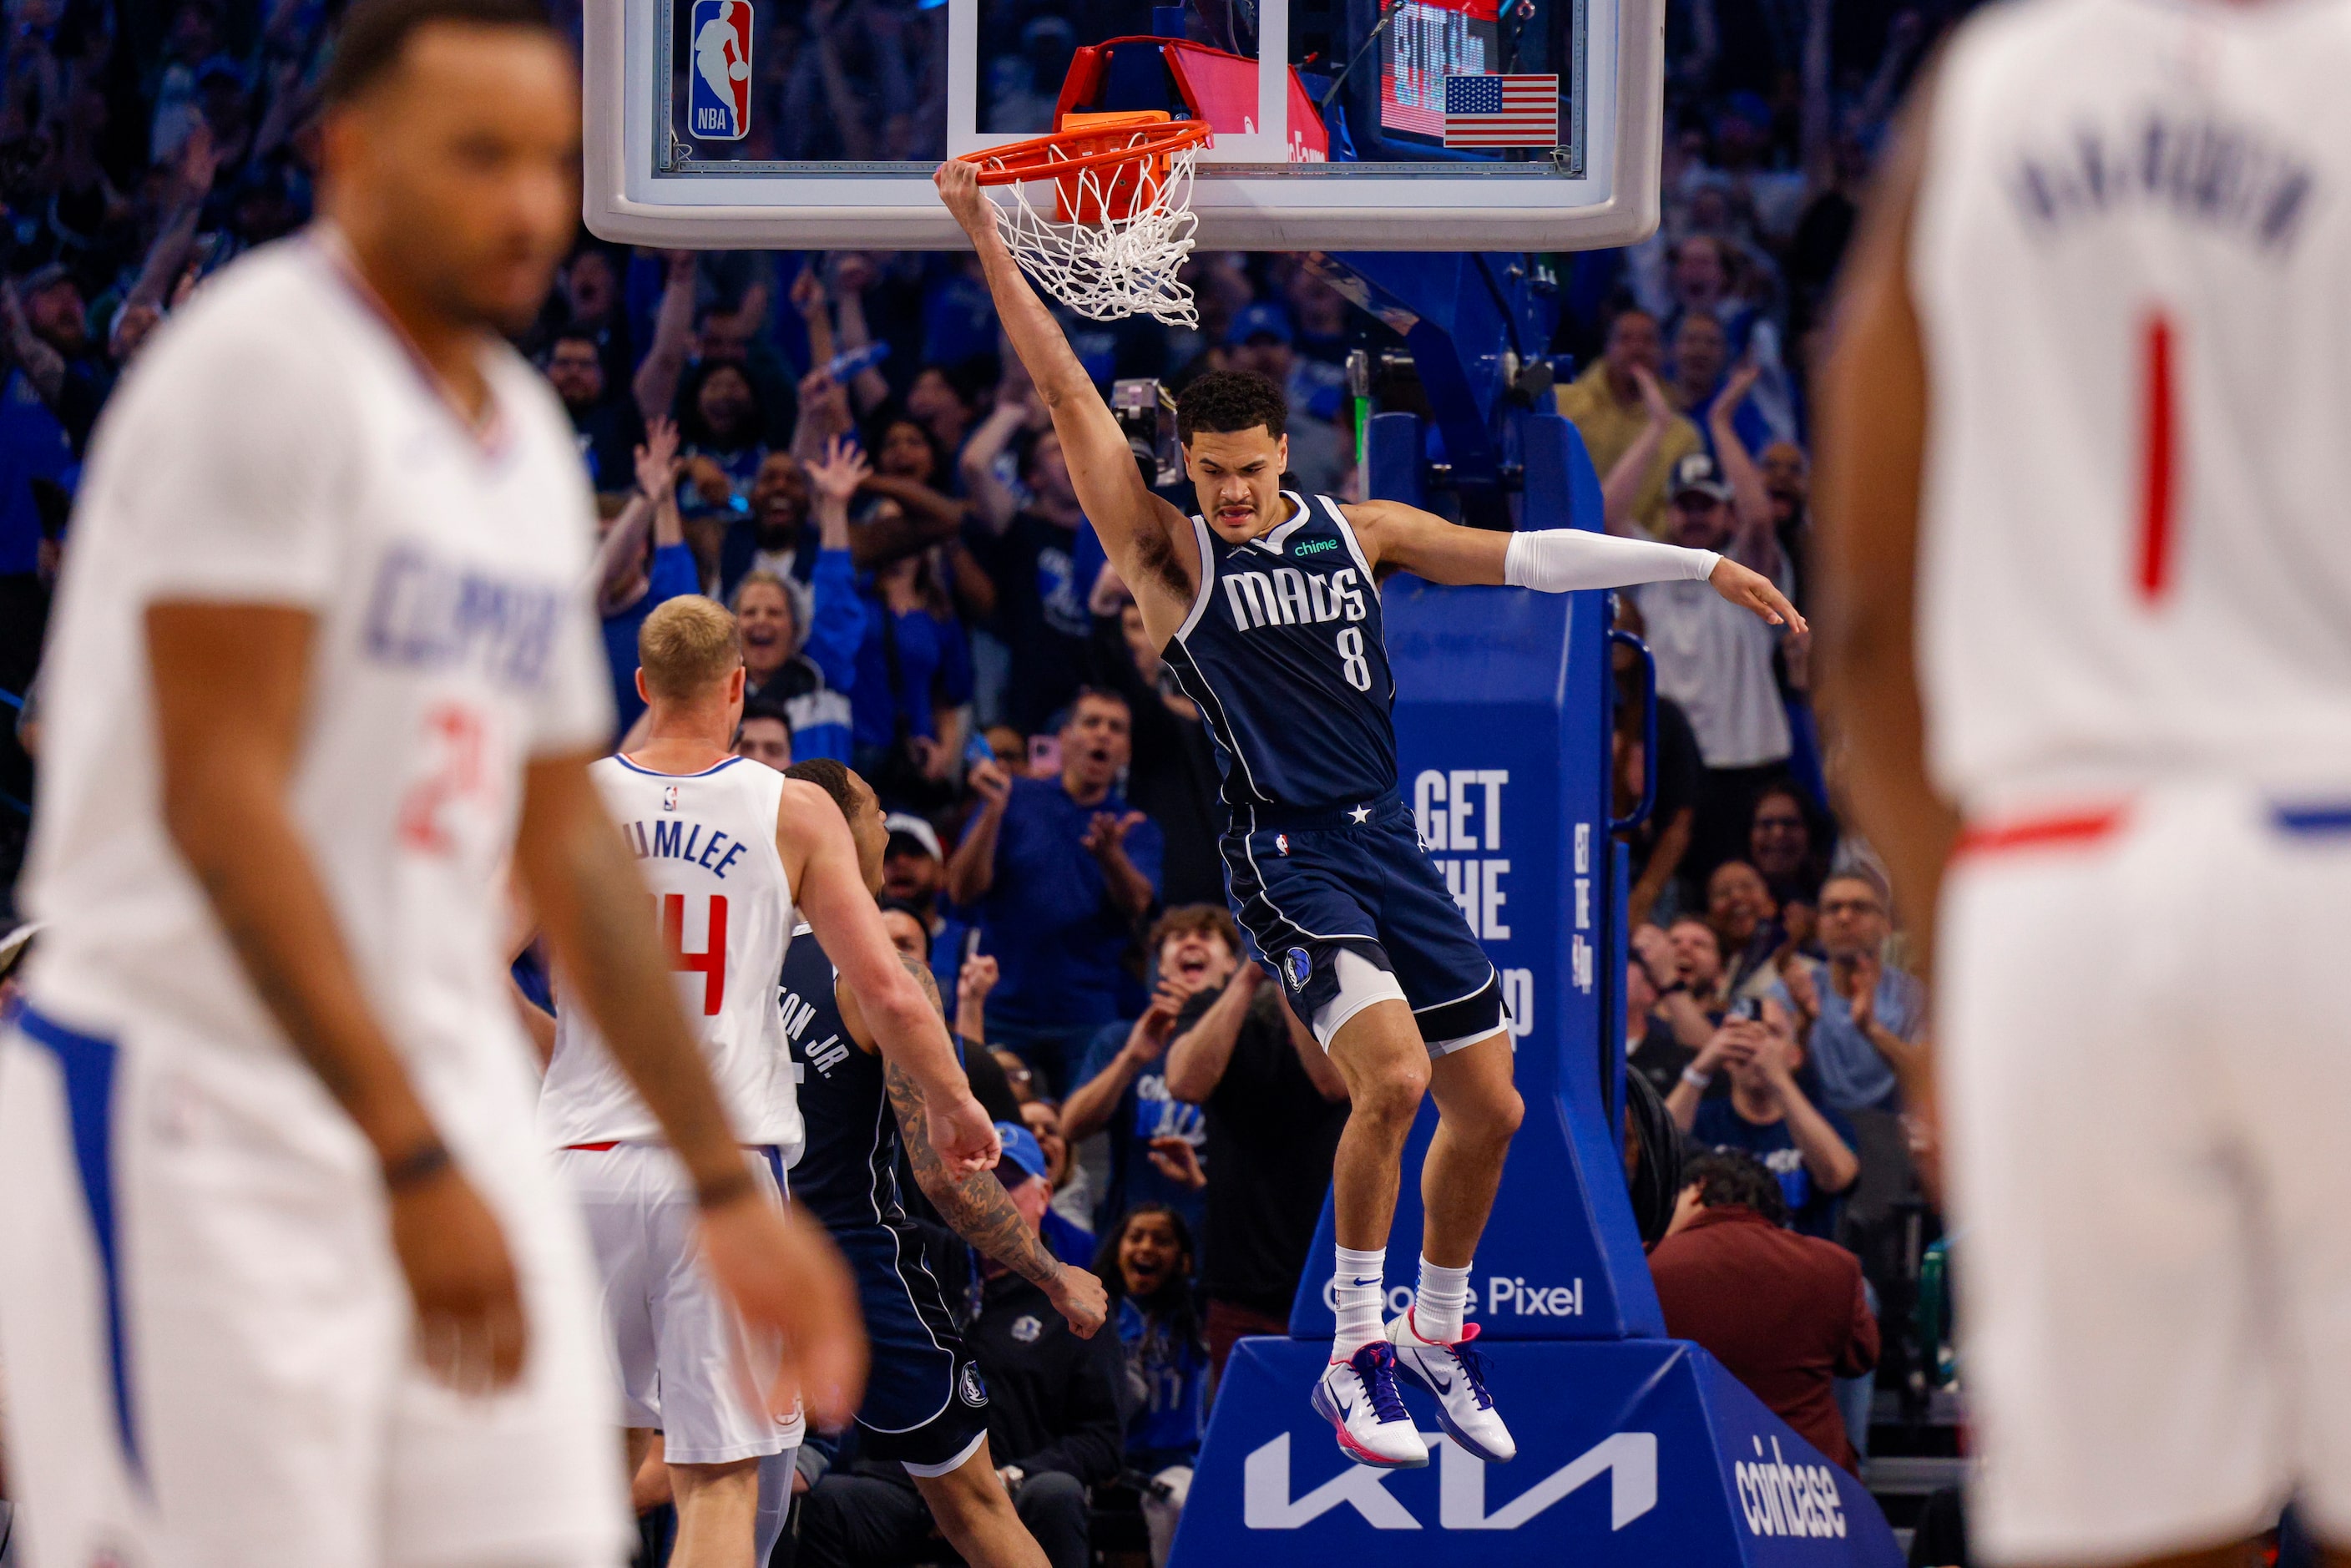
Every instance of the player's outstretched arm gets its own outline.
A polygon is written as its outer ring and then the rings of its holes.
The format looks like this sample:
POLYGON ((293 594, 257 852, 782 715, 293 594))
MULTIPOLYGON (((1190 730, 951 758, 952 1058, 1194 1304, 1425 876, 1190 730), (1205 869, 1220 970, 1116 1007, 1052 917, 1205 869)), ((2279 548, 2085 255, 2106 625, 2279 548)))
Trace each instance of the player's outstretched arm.
POLYGON ((820 1425, 848 1421, 861 1401, 867 1355, 852 1278, 821 1228, 796 1211, 778 1210, 756 1187, 697 1044, 686 1024, 651 919, 644 884, 589 778, 586 757, 535 759, 528 768, 515 862, 572 996, 580 1000, 694 1180, 701 1210, 699 1249, 705 1265, 747 1321, 782 1332, 786 1361, 770 1399, 780 1414, 799 1396, 820 1425))
POLYGON ((992 1169, 1000 1149, 993 1123, 973 1097, 939 1011, 907 974, 887 936, 879 911, 863 880, 848 827, 839 809, 816 785, 788 779, 778 809, 778 842, 798 907, 838 972, 843 988, 854 999, 884 1060, 902 1069, 924 1091, 933 1144, 954 1172, 965 1174, 992 1169))
POLYGON ((1434 582, 1451 584, 1507 584, 1552 592, 1621 588, 1654 581, 1706 580, 1729 601, 1801 633, 1807 629, 1804 620, 1770 580, 1724 556, 1651 541, 1573 528, 1508 533, 1464 528, 1402 502, 1373 501, 1347 507, 1346 513, 1374 567, 1405 570, 1434 582))
POLYGON ((1145 486, 1125 436, 1055 321, 1029 285, 998 234, 992 206, 978 185, 974 166, 949 159, 934 176, 942 199, 974 244, 1006 334, 1053 420, 1078 499, 1123 579, 1132 584, 1157 580, 1170 559, 1191 564, 1183 571, 1186 580, 1196 580, 1196 549, 1186 519, 1145 486))
MULTIPOLYGON (((927 1103, 922 1087, 896 1062, 885 1062, 886 1088, 917 1185, 955 1233, 987 1256, 1040 1287, 1080 1337, 1091 1337, 1105 1321, 1108 1301, 1102 1282, 1087 1270, 1070 1269, 1054 1257, 1016 1208, 1000 1181, 990 1172, 952 1172, 933 1144, 927 1103)), ((845 1027, 861 1046, 872 1047, 872 1033, 853 994, 844 985, 836 990, 845 1027)), ((901 963, 933 1008, 944 1015, 944 1004, 927 965, 902 956, 901 963)))
POLYGON ((393 1244, 416 1308, 419 1346, 436 1375, 472 1393, 511 1382, 522 1366, 528 1333, 510 1257, 495 1218, 444 1150, 391 1040, 370 1009, 324 886, 286 804, 302 734, 315 617, 300 609, 255 604, 157 602, 146 612, 145 632, 157 715, 165 828, 204 894, 247 979, 293 1047, 371 1145, 385 1175, 393 1244))

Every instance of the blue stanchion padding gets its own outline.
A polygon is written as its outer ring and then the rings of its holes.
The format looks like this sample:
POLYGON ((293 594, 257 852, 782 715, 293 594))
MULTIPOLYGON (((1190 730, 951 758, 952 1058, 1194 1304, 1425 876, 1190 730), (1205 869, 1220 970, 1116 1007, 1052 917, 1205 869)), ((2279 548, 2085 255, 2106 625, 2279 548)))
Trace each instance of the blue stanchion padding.
POLYGON ((1428 1398, 1415 1388, 1405 1396, 1434 1457, 1426 1469, 1387 1472, 1348 1462, 1306 1397, 1326 1355, 1322 1344, 1260 1337, 1240 1341, 1229 1362, 1171 1557, 1171 1568, 1228 1568, 1257 1563, 1347 1563, 1352 1568, 1509 1568, 1557 1563, 1579 1568, 1806 1564, 1896 1568, 1903 1559, 1880 1511, 1858 1481, 1803 1442, 1699 1347, 1667 1340, 1496 1344, 1488 1359, 1520 1450, 1510 1465, 1488 1466, 1442 1437, 1428 1398))
MULTIPOLYGON (((1528 1110, 1476 1260, 1470 1311, 1489 1338, 1614 1338, 1665 1333, 1626 1196, 1620 1145, 1603 1097, 1602 971, 1613 852, 1607 839, 1604 595, 1547 595, 1507 588, 1438 588, 1400 576, 1384 592, 1387 645, 1396 678, 1401 791, 1417 814, 1420 834, 1500 975, 1517 1054, 1516 1081, 1528 1110)), ((1434 1124, 1434 1104, 1425 1105, 1409 1146, 1389 1251, 1391 1309, 1408 1305, 1421 1229, 1418 1175, 1434 1124)), ((1327 1203, 1290 1322, 1292 1333, 1316 1339, 1332 1333, 1334 1312, 1327 1292, 1333 1234, 1327 1203)))

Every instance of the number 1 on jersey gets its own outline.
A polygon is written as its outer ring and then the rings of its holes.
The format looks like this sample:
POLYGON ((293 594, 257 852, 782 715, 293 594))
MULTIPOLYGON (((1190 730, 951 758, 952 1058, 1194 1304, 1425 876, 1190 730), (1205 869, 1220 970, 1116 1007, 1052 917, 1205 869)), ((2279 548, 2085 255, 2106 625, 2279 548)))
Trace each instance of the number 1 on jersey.
POLYGON ((2179 439, 2173 333, 2169 317, 2158 308, 2146 319, 2141 347, 2141 383, 2143 394, 2141 520, 2137 579, 2141 599, 2150 604, 2161 600, 2169 585, 2178 501, 2179 472, 2179 439))
POLYGON ((695 954, 683 949, 685 894, 671 894, 659 896, 662 934, 673 971, 704 976, 704 1016, 716 1016, 722 1009, 726 989, 727 910, 724 895, 709 896, 705 949, 695 954))

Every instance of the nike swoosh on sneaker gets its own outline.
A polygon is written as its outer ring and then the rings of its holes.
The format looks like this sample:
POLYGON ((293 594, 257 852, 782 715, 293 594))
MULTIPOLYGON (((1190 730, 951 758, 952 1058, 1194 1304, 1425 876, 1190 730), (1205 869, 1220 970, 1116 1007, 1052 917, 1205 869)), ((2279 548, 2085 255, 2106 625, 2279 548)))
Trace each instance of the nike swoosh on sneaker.
POLYGON ((1454 1380, 1449 1373, 1440 1374, 1433 1369, 1424 1366, 1422 1370, 1436 1393, 1441 1396, 1449 1394, 1454 1380))

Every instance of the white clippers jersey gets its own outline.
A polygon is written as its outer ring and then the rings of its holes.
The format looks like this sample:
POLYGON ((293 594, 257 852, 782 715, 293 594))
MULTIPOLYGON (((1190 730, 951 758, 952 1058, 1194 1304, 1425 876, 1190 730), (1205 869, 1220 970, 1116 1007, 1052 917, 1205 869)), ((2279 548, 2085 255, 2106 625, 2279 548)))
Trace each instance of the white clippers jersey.
MULTIPOLYGON (((805 1140, 777 988, 795 920, 790 887, 775 841, 784 776, 758 763, 732 758, 702 773, 678 776, 652 772, 614 756, 591 766, 593 776, 648 884, 687 1017, 695 1025, 740 1144, 778 1146, 785 1166, 796 1161, 805 1140)), ((661 1130, 588 1019, 576 1008, 559 1007, 556 1047, 542 1089, 538 1123, 550 1146, 657 1139, 661 1130)))
POLYGON ((612 722, 607 664, 586 588, 595 519, 568 420, 538 371, 501 344, 484 354, 498 418, 486 435, 470 431, 348 266, 331 231, 318 230, 241 259, 162 328, 124 381, 99 426, 76 516, 44 674, 43 789, 28 875, 31 907, 48 925, 26 981, 34 1003, 72 1028, 131 1031, 193 1080, 220 1086, 277 1136, 346 1163, 365 1150, 265 1010, 164 827, 142 613, 152 601, 236 601, 301 608, 317 617, 305 718, 289 804, 370 1001, 447 1134, 509 1122, 528 1136, 530 1054, 509 1004, 502 943, 504 879, 528 760, 606 745, 612 722))
POLYGON ((2351 784, 2351 501, 2344 455, 2351 403, 2351 5, 2343 0, 2021 0, 1980 13, 1954 39, 1937 88, 1912 241, 1912 270, 1930 378, 1930 423, 1921 536, 1921 662, 1937 780, 1971 811, 2201 772, 2293 789, 2351 784))

